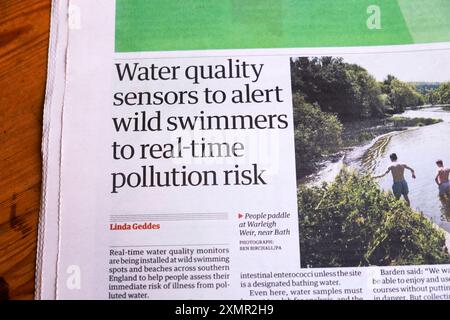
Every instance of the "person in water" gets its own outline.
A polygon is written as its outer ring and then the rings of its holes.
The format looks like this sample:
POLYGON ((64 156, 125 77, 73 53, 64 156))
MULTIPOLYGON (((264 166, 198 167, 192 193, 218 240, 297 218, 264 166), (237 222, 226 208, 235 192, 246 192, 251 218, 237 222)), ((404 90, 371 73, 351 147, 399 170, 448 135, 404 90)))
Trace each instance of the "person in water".
POLYGON ((392 153, 390 156, 391 162, 392 160, 392 165, 388 167, 388 168, 384 174, 374 177, 379 178, 386 176, 390 171, 393 178, 393 185, 392 187, 394 195, 398 201, 402 195, 409 206, 410 204, 410 200, 408 196, 409 190, 408 185, 405 179, 404 175, 405 169, 409 170, 412 174, 412 179, 416 179, 415 172, 412 168, 405 164, 401 164, 397 162, 398 158, 396 154, 392 153))
POLYGON ((437 160, 436 162, 437 168, 438 166, 437 174, 435 178, 435 182, 437 183, 439 190, 439 196, 442 202, 445 203, 450 199, 450 180, 449 182, 450 169, 445 167, 442 160, 437 160))

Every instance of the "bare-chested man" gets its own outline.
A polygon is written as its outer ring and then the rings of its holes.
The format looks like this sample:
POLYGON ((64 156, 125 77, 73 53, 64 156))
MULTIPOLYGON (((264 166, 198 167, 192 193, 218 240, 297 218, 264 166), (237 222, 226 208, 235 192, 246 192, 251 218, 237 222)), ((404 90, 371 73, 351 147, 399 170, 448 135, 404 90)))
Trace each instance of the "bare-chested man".
POLYGON ((393 178, 393 185, 392 187, 394 195, 398 201, 402 195, 409 206, 410 202, 408 195, 409 191, 408 185, 405 179, 404 174, 405 169, 409 170, 412 174, 412 178, 416 178, 414 170, 405 164, 401 164, 397 162, 398 158, 396 154, 392 153, 390 156, 391 162, 392 160, 392 165, 388 167, 388 168, 384 174, 374 177, 379 178, 386 176, 390 171, 393 178))
POLYGON ((437 160, 436 163, 438 167, 437 174, 435 178, 435 182, 438 184, 439 190, 439 196, 441 199, 441 201, 446 201, 446 199, 450 198, 450 180, 449 182, 450 169, 445 167, 442 160, 437 160))

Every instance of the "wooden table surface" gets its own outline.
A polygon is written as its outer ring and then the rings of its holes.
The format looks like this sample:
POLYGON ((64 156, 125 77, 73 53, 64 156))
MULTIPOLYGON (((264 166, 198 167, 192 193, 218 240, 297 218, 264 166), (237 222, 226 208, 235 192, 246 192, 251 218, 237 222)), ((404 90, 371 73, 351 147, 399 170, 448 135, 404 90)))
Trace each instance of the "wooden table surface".
POLYGON ((41 134, 46 75, 51 0, 0 0, 0 202, 0 299, 32 299, 34 295, 34 279, 38 217, 39 213, 41 178, 41 134))

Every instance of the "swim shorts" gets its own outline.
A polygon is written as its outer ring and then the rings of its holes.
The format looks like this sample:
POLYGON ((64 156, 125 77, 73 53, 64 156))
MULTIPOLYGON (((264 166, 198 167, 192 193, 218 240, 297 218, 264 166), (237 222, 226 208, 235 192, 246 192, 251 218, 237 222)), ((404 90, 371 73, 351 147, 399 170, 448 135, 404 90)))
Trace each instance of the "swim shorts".
POLYGON ((404 180, 400 181, 398 181, 394 182, 393 187, 392 185, 393 192, 396 198, 400 198, 403 194, 403 196, 407 196, 409 192, 409 190, 407 182, 404 180))
POLYGON ((444 196, 442 195, 450 194, 450 182, 448 181, 446 182, 444 182, 439 185, 439 196, 444 196))

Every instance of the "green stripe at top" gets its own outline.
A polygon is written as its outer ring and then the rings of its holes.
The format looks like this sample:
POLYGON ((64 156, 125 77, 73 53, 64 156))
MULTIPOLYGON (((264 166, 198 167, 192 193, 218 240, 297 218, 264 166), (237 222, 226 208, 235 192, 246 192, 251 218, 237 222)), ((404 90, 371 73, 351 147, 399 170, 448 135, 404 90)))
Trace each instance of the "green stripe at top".
MULTIPOLYGON (((421 42, 428 42, 427 35, 413 28, 418 23, 422 29, 427 21, 422 11, 421 18, 414 20, 414 11, 408 4, 401 9, 397 0, 116 0, 116 52, 123 52, 219 49, 276 48, 377 45, 408 44, 414 43, 415 38, 410 32, 410 28, 421 42), (368 15, 367 10, 370 5, 379 6, 381 14, 381 29, 368 29, 367 24, 368 15), (408 22, 404 19, 402 9, 408 14, 408 22)), ((450 41, 450 34, 448 28, 436 35, 436 31, 428 41, 450 41)), ((441 24, 434 19, 433 29, 439 29, 441 25, 448 26, 447 19, 443 19, 441 24)), ((431 0, 437 2, 447 3, 447 0, 431 0)), ((421 10, 426 11, 427 6, 421 6, 421 10)))

